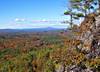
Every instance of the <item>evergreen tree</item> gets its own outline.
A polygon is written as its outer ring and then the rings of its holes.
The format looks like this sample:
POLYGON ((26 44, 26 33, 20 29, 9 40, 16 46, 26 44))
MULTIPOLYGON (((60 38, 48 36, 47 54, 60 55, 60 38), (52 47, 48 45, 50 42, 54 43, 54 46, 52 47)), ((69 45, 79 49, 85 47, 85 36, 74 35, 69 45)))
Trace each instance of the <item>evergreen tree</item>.
POLYGON ((70 17, 70 23, 69 21, 71 28, 73 27, 73 23, 74 19, 78 19, 82 17, 85 17, 89 14, 97 11, 98 9, 99 11, 99 15, 100 13, 100 0, 69 0, 70 4, 70 8, 67 9, 64 13, 64 15, 69 15, 70 17))
MULTIPOLYGON (((73 10, 73 6, 71 4, 70 8, 67 9, 64 13, 64 15, 69 15, 70 17, 70 22, 68 22, 70 25, 71 29, 72 29, 74 22, 73 23, 74 19, 79 19, 80 17, 84 17, 83 13, 78 12, 74 11, 73 10)), ((70 1, 70 3, 71 3, 71 2, 70 1)))
POLYGON ((64 15, 69 15, 70 17, 70 22, 69 22, 72 29, 73 21, 73 15, 74 15, 72 11, 72 9, 70 9, 66 11, 65 10, 64 15))
POLYGON ((94 9, 93 2, 94 4, 94 0, 70 0, 70 2, 72 6, 72 8, 77 10, 78 11, 79 11, 84 14, 84 16, 88 15, 88 14, 92 12, 90 11, 94 9))

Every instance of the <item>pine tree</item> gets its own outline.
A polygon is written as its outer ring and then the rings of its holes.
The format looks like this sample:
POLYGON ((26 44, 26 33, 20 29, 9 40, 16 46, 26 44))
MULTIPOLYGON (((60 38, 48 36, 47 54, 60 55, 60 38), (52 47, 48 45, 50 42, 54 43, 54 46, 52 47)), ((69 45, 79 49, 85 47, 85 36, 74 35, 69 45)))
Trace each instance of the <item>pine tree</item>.
POLYGON ((72 9, 70 9, 66 11, 65 10, 64 15, 69 15, 70 17, 70 25, 72 29, 73 21, 73 14, 72 9))
POLYGON ((70 8, 67 9, 64 13, 64 15, 69 15, 70 17, 70 23, 69 21, 70 25, 71 29, 72 29, 74 22, 73 24, 74 19, 79 19, 80 17, 84 17, 83 13, 81 13, 73 11, 73 6, 71 4, 70 8))
POLYGON ((70 4, 70 8, 67 9, 64 13, 64 15, 69 15, 70 17, 70 22, 69 22, 72 29, 73 25, 74 19, 78 19, 82 17, 86 17, 88 14, 93 13, 95 13, 98 9, 100 15, 100 0, 69 0, 70 4))
POLYGON ((70 2, 72 6, 72 8, 77 10, 78 11, 79 11, 85 15, 83 16, 89 15, 87 14, 91 13, 91 10, 94 10, 94 5, 93 7, 94 0, 70 0, 70 2))

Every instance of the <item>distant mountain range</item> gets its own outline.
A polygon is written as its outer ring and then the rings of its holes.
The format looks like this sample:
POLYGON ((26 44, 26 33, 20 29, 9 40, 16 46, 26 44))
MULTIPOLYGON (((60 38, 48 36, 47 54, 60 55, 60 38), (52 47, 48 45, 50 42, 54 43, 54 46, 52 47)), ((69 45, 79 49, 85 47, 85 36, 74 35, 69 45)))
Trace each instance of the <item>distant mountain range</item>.
POLYGON ((55 28, 51 27, 47 27, 45 28, 35 28, 23 29, 0 29, 0 32, 40 32, 49 31, 62 30, 66 28, 55 28))

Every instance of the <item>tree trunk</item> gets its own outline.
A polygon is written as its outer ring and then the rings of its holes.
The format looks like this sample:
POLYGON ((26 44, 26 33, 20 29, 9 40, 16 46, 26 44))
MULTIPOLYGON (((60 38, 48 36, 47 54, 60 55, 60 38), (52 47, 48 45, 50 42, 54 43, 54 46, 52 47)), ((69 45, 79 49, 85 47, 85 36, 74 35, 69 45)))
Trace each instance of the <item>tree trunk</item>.
POLYGON ((72 30, 73 19, 73 15, 71 13, 70 20, 70 24, 72 30))
POLYGON ((100 13, 100 0, 98 0, 99 8, 99 15, 100 13))

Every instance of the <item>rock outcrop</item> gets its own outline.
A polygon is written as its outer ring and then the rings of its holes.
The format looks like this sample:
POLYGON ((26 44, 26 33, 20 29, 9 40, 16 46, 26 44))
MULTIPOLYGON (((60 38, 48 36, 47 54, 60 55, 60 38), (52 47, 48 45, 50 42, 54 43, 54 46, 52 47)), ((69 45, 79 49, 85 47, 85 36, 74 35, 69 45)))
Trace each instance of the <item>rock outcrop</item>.
MULTIPOLYGON (((80 34, 77 38, 76 36, 76 39, 81 41, 81 43, 76 46, 77 50, 78 50, 83 53, 84 53, 86 61, 87 60, 94 59, 100 57, 100 15, 98 16, 95 15, 97 14, 89 14, 81 24, 79 28, 80 30, 80 34)), ((84 61, 83 61, 79 64, 81 65, 74 65, 74 68, 73 65, 71 66, 70 67, 68 72, 72 72, 70 71, 75 72, 97 72, 96 69, 97 68, 87 68, 85 64, 84 65, 84 61), (73 68, 71 68, 72 66, 73 68)))
POLYGON ((78 64, 74 64, 66 67, 60 66, 62 67, 58 69, 62 69, 62 68, 66 70, 60 70, 56 72, 99 72, 100 71, 99 67, 100 67, 100 66, 93 67, 86 66, 85 62, 91 60, 95 60, 96 58, 100 58, 100 15, 98 16, 95 14, 89 14, 81 24, 79 28, 78 27, 79 31, 79 35, 77 37, 76 35, 76 40, 78 40, 81 42, 76 45, 74 46, 76 46, 76 50, 79 51, 79 52, 84 54, 85 56, 84 60, 83 60, 78 64), (98 68, 99 70, 97 70, 98 68))
POLYGON ((82 42, 78 45, 77 46, 78 49, 81 49, 81 51, 87 53, 87 54, 92 52, 93 55, 93 53, 97 55, 96 56, 100 55, 100 15, 98 16, 97 16, 94 14, 90 14, 90 16, 89 14, 85 20, 84 20, 80 26, 80 30, 81 34, 80 35, 77 39, 81 41, 82 42))

